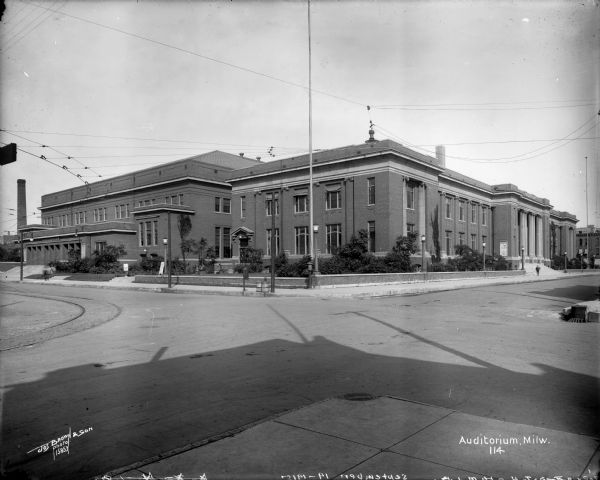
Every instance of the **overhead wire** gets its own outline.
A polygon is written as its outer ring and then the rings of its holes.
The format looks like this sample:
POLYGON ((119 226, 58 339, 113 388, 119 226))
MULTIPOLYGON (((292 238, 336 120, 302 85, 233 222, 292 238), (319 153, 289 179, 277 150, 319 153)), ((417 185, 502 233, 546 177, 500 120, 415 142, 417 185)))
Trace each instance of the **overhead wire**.
MULTIPOLYGON (((5 42, 1 49, 4 51, 8 50, 25 38, 26 36, 30 34, 44 22, 52 16, 52 12, 43 12, 30 22, 21 30, 17 33, 13 35, 10 39, 5 42), (42 16, 45 16, 41 21, 27 31, 26 30, 35 22, 42 16)), ((58 7, 59 9, 65 7, 66 1, 58 7)), ((54 1, 53 4, 61 3, 57 1, 54 1)))
MULTIPOLYGON (((147 37, 98 22, 70 14, 37 4, 31 3, 40 8, 51 11, 70 18, 87 23, 145 41, 167 48, 171 49, 229 67, 235 69, 273 80, 288 85, 308 90, 307 86, 278 77, 246 67, 212 57, 164 42, 147 37)), ((365 106, 364 104, 332 93, 312 89, 313 92, 340 100, 349 103, 360 106, 365 106)))
MULTIPOLYGON (((0 132, 5 132, 18 138, 23 139, 29 142, 36 143, 43 148, 47 148, 55 152, 64 157, 68 160, 73 160, 81 165, 86 169, 88 169, 99 177, 103 177, 92 168, 87 166, 75 157, 67 154, 53 147, 22 136, 15 133, 9 130, 4 129, 0 129, 0 132)), ((64 165, 61 167, 68 170, 68 166, 66 169, 64 165)), ((50 157, 44 157, 48 159, 50 157)))
MULTIPOLYGON (((528 152, 510 157, 492 158, 480 158, 466 157, 446 154, 446 158, 450 158, 454 159, 479 163, 513 163, 533 159, 562 147, 574 141, 579 139, 588 132, 596 127, 600 122, 596 123, 580 134, 578 137, 571 138, 569 137, 589 123, 595 117, 592 117, 579 127, 564 137, 547 145, 535 149, 528 152), (541 153, 532 156, 532 154, 541 150, 547 149, 552 146, 554 147, 541 153), (562 144, 554 146, 553 145, 562 142, 562 144)), ((403 144, 431 155, 435 155, 435 152, 404 141, 391 132, 383 128, 379 125, 375 125, 376 129, 393 139, 397 139, 403 144)))
POLYGON ((71 171, 70 170, 70 169, 63 165, 60 165, 52 161, 47 159, 44 155, 37 155, 23 149, 17 146, 17 150, 32 156, 36 158, 42 159, 44 161, 64 170, 68 173, 82 181, 83 183, 88 184, 88 182, 83 179, 82 176, 71 171))
POLYGON ((418 111, 494 111, 533 110, 554 109, 575 108, 592 106, 596 103, 590 99, 583 101, 556 101, 561 103, 564 102, 574 103, 571 105, 553 105, 531 106, 519 106, 522 105, 534 105, 540 103, 554 103, 552 102, 522 102, 500 103, 485 103, 463 104, 436 104, 392 105, 377 105, 371 107, 381 110, 395 110, 418 111))

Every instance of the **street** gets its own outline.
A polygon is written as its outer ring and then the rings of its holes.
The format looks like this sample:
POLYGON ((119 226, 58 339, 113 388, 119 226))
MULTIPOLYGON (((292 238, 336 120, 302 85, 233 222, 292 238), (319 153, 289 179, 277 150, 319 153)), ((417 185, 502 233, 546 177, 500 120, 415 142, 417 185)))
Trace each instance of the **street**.
POLYGON ((286 411, 350 393, 386 395, 447 408, 474 415, 591 436, 599 436, 599 323, 566 323, 558 316, 562 308, 578 301, 593 300, 598 289, 598 275, 515 285, 500 285, 411 296, 356 300, 348 299, 234 297, 2 283, 2 466, 7 472, 24 471, 32 478, 87 478, 237 430, 286 411), (35 449, 70 432, 79 433, 71 439, 67 456, 35 449))

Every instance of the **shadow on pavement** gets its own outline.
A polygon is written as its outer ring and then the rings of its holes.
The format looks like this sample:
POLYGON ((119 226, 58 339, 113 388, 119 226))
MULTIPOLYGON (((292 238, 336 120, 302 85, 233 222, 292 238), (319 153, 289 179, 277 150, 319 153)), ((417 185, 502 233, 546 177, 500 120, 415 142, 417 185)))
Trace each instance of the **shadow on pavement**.
POLYGON ((544 295, 554 297, 572 299, 583 301, 588 301, 596 299, 600 288, 600 286, 586 285, 574 285, 574 286, 555 288, 542 291, 532 291, 529 293, 544 295))
MULTIPOLYGON (((588 435, 599 435, 599 379, 535 363, 543 374, 537 375, 520 373, 479 362, 465 366, 370 354, 332 342, 320 336, 302 344, 281 340, 272 340, 236 348, 160 360, 167 347, 161 347, 152 362, 116 368, 90 364, 53 371, 39 381, 5 387, 2 418, 2 460, 3 474, 22 470, 35 479, 85 478, 115 469, 316 401, 353 392, 365 392, 423 401, 477 415, 588 435), (92 427, 91 431, 71 440, 69 454, 53 459, 52 448, 46 453, 26 452, 71 430, 75 432, 92 427)), ((477 360, 464 354, 466 360, 477 360)))

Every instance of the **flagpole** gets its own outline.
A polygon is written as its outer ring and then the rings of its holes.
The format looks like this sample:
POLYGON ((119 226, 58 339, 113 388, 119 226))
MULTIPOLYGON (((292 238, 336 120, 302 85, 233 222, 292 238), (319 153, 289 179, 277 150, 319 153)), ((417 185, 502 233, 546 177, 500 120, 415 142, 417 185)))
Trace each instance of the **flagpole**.
POLYGON ((308 0, 308 57, 309 87, 308 91, 309 95, 309 227, 310 231, 309 236, 309 245, 311 262, 314 262, 315 257, 314 244, 314 223, 313 200, 313 158, 312 135, 312 88, 311 43, 311 27, 310 4, 310 0, 308 0))

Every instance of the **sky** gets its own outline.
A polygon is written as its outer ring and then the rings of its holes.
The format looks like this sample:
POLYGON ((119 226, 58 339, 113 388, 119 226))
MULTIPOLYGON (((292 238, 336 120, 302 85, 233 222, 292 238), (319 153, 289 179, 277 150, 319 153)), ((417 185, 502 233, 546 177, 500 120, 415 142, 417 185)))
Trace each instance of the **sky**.
POLYGON ((576 214, 580 226, 600 223, 600 6, 598 0, 535 1, 404 1, 311 1, 310 6, 311 76, 309 72, 308 1, 113 1, 7 1, 0 28, 0 145, 18 143, 18 162, 0 167, 0 222, 2 234, 16 231, 16 179, 26 179, 28 223, 40 223, 41 195, 217 149, 269 161, 309 151, 308 85, 312 79, 313 149, 318 150, 363 143, 373 121, 376 139, 391 139, 432 156, 436 145, 446 145, 446 167, 490 184, 511 183, 539 197, 549 198, 555 209, 576 214))

